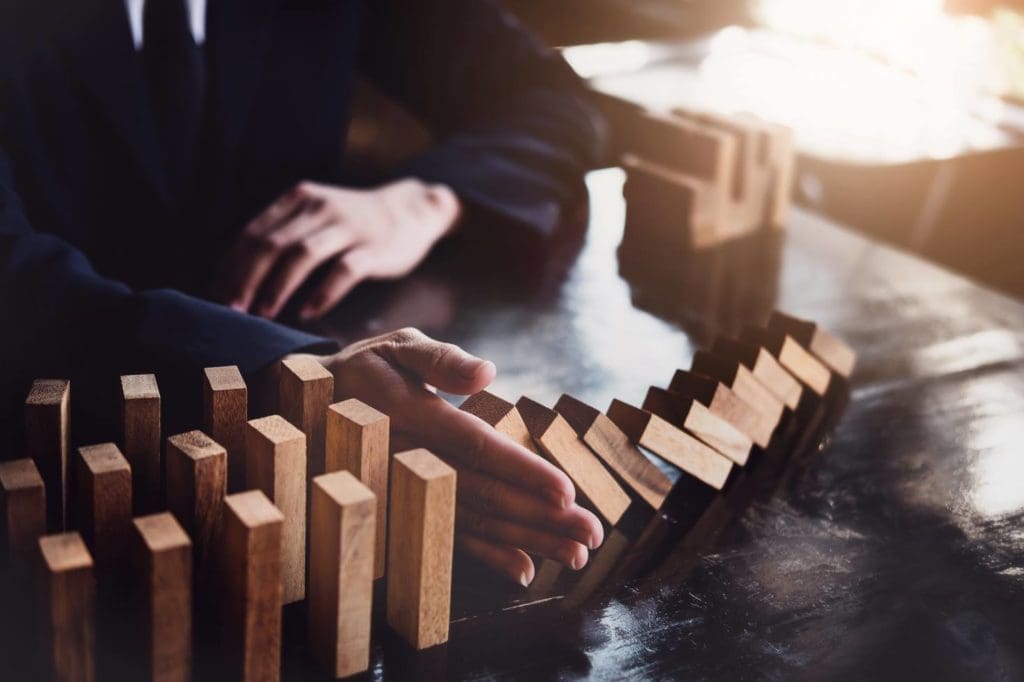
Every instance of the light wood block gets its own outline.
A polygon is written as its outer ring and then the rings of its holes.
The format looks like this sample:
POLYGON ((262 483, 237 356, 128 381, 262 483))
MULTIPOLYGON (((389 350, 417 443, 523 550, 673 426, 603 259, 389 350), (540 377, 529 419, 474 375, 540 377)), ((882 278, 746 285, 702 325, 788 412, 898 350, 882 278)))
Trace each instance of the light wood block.
POLYGON ((746 465, 754 444, 751 439, 698 401, 657 387, 650 387, 641 408, 660 417, 671 424, 691 434, 740 466, 746 465))
POLYGON ((133 475, 133 487, 135 510, 139 513, 146 513, 163 508, 163 499, 161 488, 161 398, 155 376, 151 374, 121 376, 122 399, 121 404, 122 426, 122 451, 130 465, 133 475))
POLYGON ((722 490, 732 469, 732 462, 715 450, 658 416, 618 400, 613 400, 607 412, 610 419, 636 444, 649 450, 690 475, 717 490, 722 490))
POLYGON ((524 397, 519 400, 516 406, 535 441, 540 447, 545 456, 565 472, 575 484, 578 490, 608 524, 614 525, 619 521, 630 505, 630 498, 563 417, 553 410, 524 397))
POLYGON ((767 350, 778 360, 779 364, 806 387, 819 396, 824 396, 830 383, 831 375, 827 367, 816 359, 792 337, 787 334, 756 327, 746 327, 741 335, 741 340, 758 345, 767 350))
POLYGON ((395 454, 392 464, 390 509, 388 519, 387 619, 390 626, 414 648, 420 650, 447 642, 449 634, 452 554, 454 545, 456 471, 424 448, 395 454))
POLYGON ((327 415, 325 464, 327 473, 344 470, 350 472, 376 495, 376 531, 374 570, 374 578, 382 577, 385 571, 387 494, 388 490, 389 441, 390 421, 388 416, 354 398, 329 406, 327 415))
POLYGON ((248 421, 245 446, 246 458, 247 488, 261 490, 283 514, 282 546, 283 601, 287 604, 302 600, 305 596, 306 548, 306 438, 303 432, 278 415, 248 421))
POLYGON ((811 352, 814 356, 839 375, 847 379, 852 375, 856 362, 856 353, 840 339, 815 323, 797 318, 776 311, 772 313, 768 325, 770 329, 789 335, 811 352))
POLYGON ((325 472, 325 435, 327 407, 333 400, 334 384, 333 375, 322 365, 311 357, 298 356, 281 360, 279 391, 279 409, 282 416, 306 434, 307 459, 307 481, 325 472))
POLYGON ((769 352, 758 345, 720 336, 714 343, 712 351, 715 355, 740 362, 770 391, 791 410, 796 409, 803 394, 803 387, 769 352))
POLYGON ((34 557, 38 538, 46 533, 46 491, 44 483, 33 460, 26 458, 0 463, 0 566, 14 562, 29 566, 30 557, 34 557))
POLYGON ((650 461, 608 417, 596 409, 571 396, 563 394, 553 408, 566 420, 578 435, 629 488, 654 509, 659 509, 671 490, 672 484, 668 477, 650 461))
POLYGON ((717 380, 729 387, 740 397, 762 414, 773 431, 779 426, 787 406, 761 383, 746 366, 734 360, 730 360, 706 351, 696 351, 691 369, 696 373, 717 380))
POLYGON ((110 575, 124 559, 132 517, 132 471, 128 462, 114 443, 105 443, 79 448, 76 460, 76 490, 77 510, 76 515, 79 531, 94 557, 101 580, 110 575))
POLYGON ((66 520, 68 459, 70 443, 69 408, 71 387, 69 379, 37 379, 33 383, 25 403, 25 414, 26 426, 25 437, 26 453, 34 462, 45 484, 47 492, 47 528, 52 531, 64 530, 66 520))
POLYGON ((251 682, 275 682, 280 679, 281 660, 282 594, 282 532, 284 516, 261 491, 248 491, 227 496, 224 500, 224 516, 217 548, 219 571, 222 583, 217 602, 223 609, 222 620, 226 642, 222 654, 230 678, 251 682))
POLYGON ((192 674, 192 544, 184 530, 170 513, 165 512, 137 518, 132 522, 129 540, 134 568, 135 614, 138 626, 133 635, 141 640, 136 653, 140 661, 140 677, 153 682, 190 682, 192 674))
POLYGON ((761 448, 767 448, 774 431, 774 426, 769 419, 738 395, 730 388, 718 380, 685 370, 676 370, 669 387, 670 391, 698 401, 706 407, 714 414, 732 425, 761 448))
POLYGON ((540 454, 520 414, 514 405, 487 391, 481 391, 470 396, 461 404, 460 409, 474 415, 491 425, 494 429, 508 437, 518 444, 536 454, 540 454))
POLYGON ((96 589, 92 558, 80 535, 73 532, 41 537, 38 542, 41 557, 39 583, 43 606, 41 620, 43 639, 41 653, 44 677, 61 682, 90 682, 95 679, 95 599, 96 589))
POLYGON ((332 676, 339 678, 365 671, 369 668, 375 551, 378 498, 349 471, 337 471, 314 478, 312 496, 310 575, 308 609, 311 644, 315 654, 332 676))
POLYGON ((222 447, 201 431, 192 431, 169 437, 166 443, 166 487, 168 508, 192 539, 197 582, 205 580, 206 561, 222 511, 222 507, 226 491, 226 452, 222 447))
POLYGON ((228 462, 228 491, 233 493, 244 489, 246 479, 245 472, 245 443, 246 425, 248 418, 248 392, 246 384, 237 366, 222 366, 204 369, 203 394, 203 430, 226 449, 228 462))

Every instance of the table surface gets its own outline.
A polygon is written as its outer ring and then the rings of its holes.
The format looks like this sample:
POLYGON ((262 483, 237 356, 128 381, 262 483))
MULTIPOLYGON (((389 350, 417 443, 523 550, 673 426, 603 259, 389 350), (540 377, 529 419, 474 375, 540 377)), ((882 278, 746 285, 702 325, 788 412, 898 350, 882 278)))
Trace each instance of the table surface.
MULTIPOLYGON (((566 678, 856 679, 889 678, 1019 679, 1024 676, 1024 398, 1024 306, 894 249, 876 244, 806 212, 794 210, 787 233, 767 233, 686 259, 666 272, 623 277, 616 252, 625 222, 620 170, 591 173, 589 226, 529 247, 471 233, 445 246, 414 275, 401 283, 365 286, 318 330, 348 339, 412 324, 496 362, 500 372, 492 390, 512 401, 524 394, 550 405, 564 391, 604 409, 613 397, 640 403, 649 384, 663 385, 715 336, 764 319, 773 307, 817 321, 855 347, 860 362, 847 390, 794 419, 787 439, 716 496, 681 485, 658 514, 632 511, 578 575, 543 562, 531 589, 509 586, 463 560, 456 563, 451 640, 447 645, 417 654, 376 625, 371 676, 476 679, 497 677, 566 678)), ((285 679, 315 678, 299 654, 285 666, 285 679)), ((286 648, 302 648, 301 637, 286 628, 286 648)))

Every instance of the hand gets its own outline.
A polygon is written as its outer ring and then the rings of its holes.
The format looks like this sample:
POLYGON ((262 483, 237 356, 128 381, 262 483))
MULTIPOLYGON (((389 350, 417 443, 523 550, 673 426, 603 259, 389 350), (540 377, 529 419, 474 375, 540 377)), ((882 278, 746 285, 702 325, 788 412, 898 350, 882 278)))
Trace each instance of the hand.
POLYGON ((433 245, 453 228, 461 212, 459 200, 446 185, 427 185, 415 179, 404 179, 370 190, 354 190, 303 182, 279 198, 248 224, 240 238, 228 253, 214 296, 238 310, 274 319, 307 279, 321 267, 325 267, 324 277, 301 303, 299 314, 304 320, 322 316, 363 279, 391 279, 407 275, 422 261, 433 245))
POLYGON ((536 570, 526 551, 551 558, 575 570, 587 563, 588 551, 603 542, 603 529, 596 516, 575 504, 575 489, 569 478, 552 464, 512 441, 478 418, 453 407, 430 390, 431 386, 452 393, 467 395, 483 389, 494 379, 495 365, 470 355, 453 344, 436 342, 415 329, 406 329, 356 343, 335 355, 318 358, 335 376, 335 399, 340 400, 355 397, 390 416, 394 441, 431 450, 458 470, 456 537, 459 548, 524 586, 531 582, 536 570))

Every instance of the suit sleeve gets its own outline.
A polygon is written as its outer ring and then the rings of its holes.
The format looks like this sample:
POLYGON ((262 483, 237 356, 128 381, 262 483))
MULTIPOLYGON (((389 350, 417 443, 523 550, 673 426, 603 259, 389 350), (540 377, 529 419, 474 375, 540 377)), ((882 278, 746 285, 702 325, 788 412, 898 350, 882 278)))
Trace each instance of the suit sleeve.
POLYGON ((580 80, 561 57, 546 47, 495 0, 447 0, 411 3, 400 0, 375 0, 366 4, 361 64, 370 79, 421 118, 438 139, 438 145, 400 169, 401 174, 450 185, 467 203, 547 234, 557 226, 566 207, 579 198, 584 172, 602 162, 607 127, 597 110, 587 102, 580 80))

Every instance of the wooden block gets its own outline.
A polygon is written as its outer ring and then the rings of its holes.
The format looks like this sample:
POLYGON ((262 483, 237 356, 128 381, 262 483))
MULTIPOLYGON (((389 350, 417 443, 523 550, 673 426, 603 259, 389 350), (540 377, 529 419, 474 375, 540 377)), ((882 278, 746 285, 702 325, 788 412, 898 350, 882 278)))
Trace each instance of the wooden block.
POLYGON ((155 376, 151 374, 121 376, 122 397, 121 408, 123 435, 123 454, 131 466, 133 477, 133 489, 135 509, 137 513, 147 513, 164 507, 161 485, 161 398, 155 376))
POLYGON ((787 334, 756 327, 746 327, 740 336, 741 340, 756 344, 769 351, 789 373, 818 396, 824 396, 828 388, 831 377, 829 370, 793 338, 787 334))
POLYGON ((815 323, 797 318, 775 311, 771 316, 768 326, 775 331, 787 334, 810 351, 814 356, 839 375, 845 378, 851 377, 856 361, 856 353, 840 339, 815 323))
POLYGON ((758 345, 719 336, 714 343, 712 351, 715 355, 737 361, 744 365, 754 376, 759 381, 791 410, 796 410, 803 393, 803 387, 769 352, 758 345))
POLYGON ((728 359, 703 350, 696 352, 691 368, 695 373, 718 380, 730 388, 739 396, 762 414, 773 431, 778 427, 786 408, 782 401, 757 380, 748 368, 737 361, 728 359))
POLYGON ((287 604, 302 600, 305 596, 306 546, 306 517, 307 511, 306 488, 306 439, 304 433, 278 414, 248 421, 245 450, 246 458, 247 488, 261 490, 284 516, 282 531, 282 561, 283 601, 287 604))
POLYGON ((333 400, 334 383, 333 376, 325 367, 311 357, 295 356, 281 361, 279 392, 279 414, 306 433, 307 461, 307 481, 325 472, 324 450, 325 446, 325 430, 327 407, 333 400))
POLYGON ((95 581, 92 558, 80 535, 73 532, 41 537, 38 542, 41 559, 39 583, 43 605, 41 622, 43 637, 41 652, 45 678, 57 681, 90 682, 95 679, 95 581))
POLYGON ((200 431, 191 431, 167 438, 165 451, 167 507, 192 539, 198 582, 204 580, 206 560, 220 518, 224 498, 226 494, 226 454, 225 449, 200 431))
POLYGON ((654 509, 659 509, 671 490, 672 484, 668 477, 650 461, 608 417, 596 409, 571 396, 563 394, 553 408, 565 419, 578 435, 625 484, 654 509))
POLYGON ((327 473, 343 470, 350 472, 373 492, 377 499, 376 512, 376 532, 374 570, 374 578, 383 577, 385 570, 387 494, 388 489, 389 439, 390 420, 386 415, 354 398, 330 406, 327 413, 325 462, 327 473))
POLYGON ((646 448, 680 469, 717 490, 723 489, 732 467, 732 462, 710 447, 658 416, 614 399, 607 412, 610 419, 636 444, 646 448))
POLYGON ((113 442, 79 448, 76 460, 76 495, 77 507, 76 518, 79 529, 96 562, 101 580, 109 576, 123 561, 132 519, 132 471, 128 462, 113 442))
POLYGON ((603 518, 612 526, 617 523, 630 505, 630 498, 563 417, 553 410, 524 397, 519 400, 516 406, 533 438, 547 458, 564 471, 572 480, 578 490, 603 518))
POLYGON ((375 551, 378 500, 372 491, 348 471, 337 471, 317 477, 313 482, 312 496, 310 576, 308 608, 311 645, 315 654, 333 676, 339 678, 367 670, 369 666, 375 551))
POLYGON ((448 639, 450 615, 452 554, 454 543, 456 484, 456 471, 424 448, 395 454, 392 464, 390 509, 388 519, 387 619, 390 626, 412 646, 418 650, 444 643, 448 639))
POLYGON ((233 493, 244 489, 246 479, 245 472, 245 445, 246 423, 248 419, 248 394, 247 387, 238 367, 234 366, 204 368, 203 397, 203 430, 226 449, 228 464, 228 491, 233 493))
POLYGON ((43 480, 33 460, 28 458, 0 463, 0 566, 16 561, 29 566, 29 558, 34 556, 38 538, 46 533, 46 492, 43 480))
POLYGON ((655 387, 650 387, 641 408, 646 410, 675 426, 691 434, 740 466, 745 465, 754 446, 751 439, 725 420, 711 412, 711 410, 697 400, 655 387))
POLYGON ((25 435, 26 453, 35 463, 47 489, 47 528, 52 531, 64 530, 66 518, 68 457, 70 442, 69 412, 70 392, 70 381, 63 379, 37 379, 33 383, 25 403, 26 430, 25 435))
POLYGON ((261 491, 248 491, 224 497, 224 515, 217 547, 218 562, 222 585, 217 601, 222 608, 226 642, 222 654, 231 678, 254 682, 276 682, 280 677, 281 660, 282 586, 282 532, 284 516, 261 491))
POLYGON ((136 602, 134 612, 138 626, 132 635, 140 640, 136 653, 140 661, 139 676, 153 682, 189 682, 192 672, 192 544, 184 530, 170 513, 165 512, 134 519, 129 536, 134 572, 136 602))
POLYGON ((539 455, 538 451, 520 414, 514 405, 486 391, 481 391, 469 397, 461 404, 460 409, 480 418, 489 424, 498 431, 532 452, 539 455))
POLYGON ((677 370, 668 389, 685 397, 696 400, 707 407, 714 414, 732 425, 761 448, 767 448, 774 431, 774 426, 769 419, 735 393, 732 389, 715 379, 684 370, 677 370))

